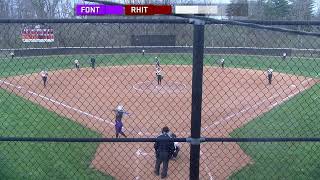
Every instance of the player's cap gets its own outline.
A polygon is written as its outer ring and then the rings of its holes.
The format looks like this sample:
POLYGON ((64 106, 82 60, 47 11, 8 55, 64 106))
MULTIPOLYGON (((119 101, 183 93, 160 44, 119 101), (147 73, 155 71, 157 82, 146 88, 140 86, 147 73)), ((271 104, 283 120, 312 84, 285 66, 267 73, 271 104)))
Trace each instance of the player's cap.
POLYGON ((119 111, 123 111, 123 106, 119 105, 120 106, 117 106, 116 110, 119 111))
POLYGON ((155 57, 156 60, 158 57, 155 57))

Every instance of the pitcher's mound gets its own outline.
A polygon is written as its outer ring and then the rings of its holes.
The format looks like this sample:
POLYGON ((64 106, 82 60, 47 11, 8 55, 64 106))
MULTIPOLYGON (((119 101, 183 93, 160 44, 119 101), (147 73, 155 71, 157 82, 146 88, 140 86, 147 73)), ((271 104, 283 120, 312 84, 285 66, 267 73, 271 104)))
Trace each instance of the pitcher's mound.
POLYGON ((162 85, 158 85, 156 81, 143 81, 145 82, 140 82, 134 85, 133 86, 133 87, 135 90, 144 92, 149 93, 151 92, 156 93, 180 93, 185 92, 187 91, 187 87, 185 84, 177 82, 168 81, 164 81, 160 84, 162 85))

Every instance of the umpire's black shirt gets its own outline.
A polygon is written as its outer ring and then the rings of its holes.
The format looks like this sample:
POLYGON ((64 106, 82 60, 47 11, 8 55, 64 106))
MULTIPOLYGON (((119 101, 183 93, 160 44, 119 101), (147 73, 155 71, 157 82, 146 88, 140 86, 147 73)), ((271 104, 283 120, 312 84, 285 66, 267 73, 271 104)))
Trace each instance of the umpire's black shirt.
MULTIPOLYGON (((166 152, 170 154, 174 151, 174 144, 173 142, 165 141, 158 141, 160 142, 155 142, 154 147, 156 152, 160 153, 161 152, 166 152)), ((170 137, 167 133, 165 133, 161 134, 161 135, 156 138, 158 139, 168 139, 169 141, 170 137)))

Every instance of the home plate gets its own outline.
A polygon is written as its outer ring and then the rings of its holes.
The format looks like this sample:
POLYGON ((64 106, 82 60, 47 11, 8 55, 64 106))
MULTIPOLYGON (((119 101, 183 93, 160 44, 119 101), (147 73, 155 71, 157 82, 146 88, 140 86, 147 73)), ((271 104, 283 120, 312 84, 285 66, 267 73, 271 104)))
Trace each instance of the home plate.
POLYGON ((296 87, 296 85, 292 85, 294 84, 290 85, 290 87, 296 87))

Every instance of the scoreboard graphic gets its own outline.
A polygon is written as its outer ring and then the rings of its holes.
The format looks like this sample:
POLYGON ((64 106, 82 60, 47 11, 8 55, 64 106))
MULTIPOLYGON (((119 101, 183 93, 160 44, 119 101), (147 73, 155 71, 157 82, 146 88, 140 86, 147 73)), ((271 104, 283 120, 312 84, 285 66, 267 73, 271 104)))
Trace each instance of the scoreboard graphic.
POLYGON ((24 27, 21 33, 21 38, 23 42, 54 42, 54 33, 53 29, 49 27, 45 27, 38 25, 34 26, 32 26, 24 27))
POLYGON ((138 15, 159 15, 182 14, 197 14, 218 15, 218 5, 177 5, 173 6, 167 5, 127 5, 123 6, 117 5, 82 5, 78 4, 75 9, 76 15, 81 16, 93 16, 116 15, 127 15, 131 16, 138 15))

